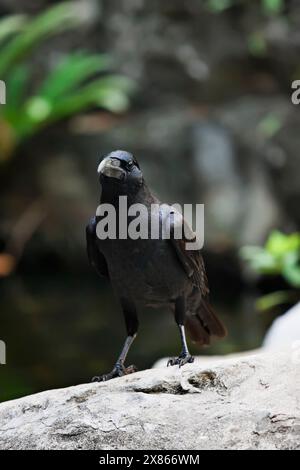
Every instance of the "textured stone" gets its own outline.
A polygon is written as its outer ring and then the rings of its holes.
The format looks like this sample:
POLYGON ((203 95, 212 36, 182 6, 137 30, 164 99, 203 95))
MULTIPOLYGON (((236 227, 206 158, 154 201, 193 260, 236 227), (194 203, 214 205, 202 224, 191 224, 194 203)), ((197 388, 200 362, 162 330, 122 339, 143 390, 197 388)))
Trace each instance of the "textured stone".
POLYGON ((271 326, 266 335, 264 341, 263 346, 268 349, 277 349, 286 347, 291 346, 294 350, 298 349, 300 352, 300 302, 295 305, 287 312, 283 315, 276 319, 271 326))
POLYGON ((176 367, 159 367, 101 384, 88 384, 57 390, 52 390, 0 404, 0 449, 195 449, 300 449, 300 378, 298 361, 294 361, 293 350, 284 352, 268 354, 260 353, 238 357, 203 360, 199 358, 195 362, 180 369, 176 367))

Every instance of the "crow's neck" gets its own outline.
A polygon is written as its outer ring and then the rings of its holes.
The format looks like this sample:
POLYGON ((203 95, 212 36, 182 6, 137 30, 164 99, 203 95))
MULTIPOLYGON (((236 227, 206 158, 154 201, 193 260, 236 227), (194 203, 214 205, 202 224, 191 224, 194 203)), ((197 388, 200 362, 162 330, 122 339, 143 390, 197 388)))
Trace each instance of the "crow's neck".
POLYGON ((100 200, 100 204, 108 203, 113 205, 116 207, 119 203, 119 196, 127 196, 127 201, 128 205, 133 204, 141 203, 146 205, 151 204, 155 202, 154 198, 146 184, 144 184, 139 188, 131 193, 130 191, 124 192, 118 192, 107 187, 102 188, 102 191, 100 200))
POLYGON ((102 192, 100 200, 100 204, 107 203, 111 204, 117 208, 119 203, 119 196, 127 196, 127 202, 128 206, 132 204, 141 203, 147 206, 152 204, 156 202, 155 198, 152 195, 149 189, 146 184, 143 184, 137 191, 133 192, 127 191, 129 192, 120 193, 106 187, 102 188, 102 192))

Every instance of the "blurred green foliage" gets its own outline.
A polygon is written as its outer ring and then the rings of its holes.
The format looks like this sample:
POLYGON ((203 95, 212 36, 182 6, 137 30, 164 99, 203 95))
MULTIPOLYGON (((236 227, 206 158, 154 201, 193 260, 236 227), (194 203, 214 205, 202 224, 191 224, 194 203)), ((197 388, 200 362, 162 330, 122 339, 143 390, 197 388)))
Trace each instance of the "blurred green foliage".
POLYGON ((263 35, 260 31, 253 31, 255 32, 249 34, 248 39, 248 48, 250 53, 254 56, 258 57, 262 57, 266 54, 267 50, 267 46, 266 41, 263 35))
POLYGON ((234 2, 233 0, 208 0, 207 3, 207 5, 208 9, 215 13, 221 12, 232 6, 234 2))
POLYGON ((72 2, 64 2, 49 9, 33 18, 29 18, 24 15, 15 15, 4 18, 0 22, 0 78, 6 82, 6 105, 0 108, 0 159, 4 160, 13 154, 16 147, 23 139, 36 133, 43 127, 64 118, 71 116, 92 106, 98 106, 113 112, 121 112, 127 109, 129 102, 129 95, 132 89, 132 82, 124 76, 106 74, 111 64, 108 58, 105 54, 93 54, 84 51, 73 53, 62 58, 49 73, 41 84, 35 86, 32 92, 32 77, 30 59, 33 50, 39 46, 43 40, 68 29, 80 26, 82 20, 77 9, 72 7, 72 2))
POLYGON ((268 14, 280 14, 284 6, 284 0, 262 0, 262 4, 264 11, 268 14))
MULTIPOLYGON (((215 13, 219 13, 235 5, 244 5, 246 6, 254 3, 254 0, 207 0, 206 4, 209 10, 215 13)), ((260 3, 263 12, 268 15, 276 15, 281 13, 283 9, 284 5, 284 0, 255 0, 260 3)))
MULTIPOLYGON (((259 7, 258 10, 260 13, 261 18, 266 19, 266 17, 274 17, 278 16, 282 17, 284 13, 285 1, 283 0, 206 0, 205 6, 207 10, 214 14, 226 13, 231 7, 243 7, 250 11, 255 5, 259 7)), ((247 40, 249 53, 255 57, 263 57, 267 55, 268 49, 268 43, 266 39, 264 31, 263 32, 261 22, 253 23, 253 30, 248 32, 247 40)))
MULTIPOLYGON (((258 273, 265 275, 281 275, 290 286, 294 288, 300 288, 300 233, 298 232, 287 235, 277 231, 273 231, 270 235, 264 247, 254 246, 246 246, 241 251, 242 258, 247 261, 252 269, 258 273)), ((293 293, 286 291, 280 291, 265 296, 258 300, 257 305, 260 310, 265 310, 284 302, 289 301, 294 298, 293 293)))
POLYGON ((276 135, 280 130, 282 127, 283 123, 281 117, 273 113, 268 113, 258 124, 258 128, 260 132, 264 137, 269 139, 276 135))

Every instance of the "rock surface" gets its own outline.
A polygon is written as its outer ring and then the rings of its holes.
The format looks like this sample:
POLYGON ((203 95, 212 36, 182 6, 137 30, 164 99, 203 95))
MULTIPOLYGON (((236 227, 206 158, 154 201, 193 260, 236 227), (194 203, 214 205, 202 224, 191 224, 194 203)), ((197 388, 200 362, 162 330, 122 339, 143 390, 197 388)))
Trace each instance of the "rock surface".
POLYGON ((88 384, 57 390, 48 391, 9 402, 0 405, 0 449, 214 449, 300 449, 300 364, 292 350, 278 353, 257 353, 245 356, 204 360, 200 358, 193 363, 182 368, 156 368, 101 384, 88 384))
POLYGON ((265 337, 264 341, 263 346, 268 349, 278 349, 290 346, 294 349, 300 349, 300 302, 299 302, 283 315, 275 320, 268 331, 265 337))

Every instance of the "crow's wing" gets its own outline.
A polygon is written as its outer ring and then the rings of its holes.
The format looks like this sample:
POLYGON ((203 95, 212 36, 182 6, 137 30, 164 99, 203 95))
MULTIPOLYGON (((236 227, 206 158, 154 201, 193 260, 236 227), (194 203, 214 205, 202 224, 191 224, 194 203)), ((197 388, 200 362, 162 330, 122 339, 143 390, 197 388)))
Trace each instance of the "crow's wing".
POLYGON ((99 249, 97 245, 96 224, 96 217, 92 217, 86 227, 86 233, 87 253, 90 264, 92 265, 99 275, 109 277, 108 267, 104 256, 99 249))
POLYGON ((175 250, 176 254, 184 269, 194 286, 200 290, 202 296, 205 297, 209 294, 209 288, 203 259, 199 249, 193 250, 189 250, 185 247, 187 243, 191 243, 196 241, 196 235, 189 226, 181 214, 173 208, 170 208, 170 211, 164 219, 164 223, 167 228, 168 224, 170 228, 170 242, 175 250), (176 238, 176 236, 180 236, 180 238, 176 238))
POLYGON ((170 241, 180 262, 195 288, 187 299, 187 314, 186 327, 192 339, 201 344, 210 344, 210 336, 224 337, 226 334, 226 329, 214 312, 209 301, 209 288, 203 259, 199 249, 193 250, 188 250, 185 245, 189 242, 194 242, 196 239, 196 235, 192 230, 179 212, 172 208, 165 218, 165 223, 170 224, 170 241), (175 238, 181 233, 181 238, 175 238))

